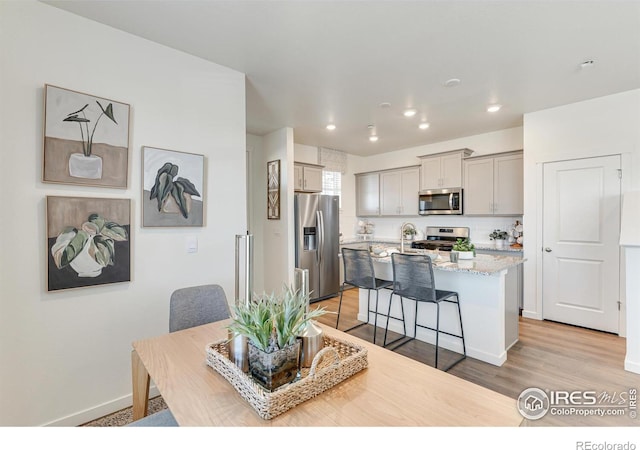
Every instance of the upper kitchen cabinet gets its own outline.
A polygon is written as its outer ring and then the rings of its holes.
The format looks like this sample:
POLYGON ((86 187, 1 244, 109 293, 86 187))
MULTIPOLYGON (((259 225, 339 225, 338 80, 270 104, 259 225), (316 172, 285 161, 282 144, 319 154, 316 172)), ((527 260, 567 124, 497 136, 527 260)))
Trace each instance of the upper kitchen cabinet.
POLYGON ((511 152, 464 159, 463 209, 464 215, 523 215, 523 155, 522 151, 511 152))
POLYGON ((374 173, 368 173, 356 174, 356 216, 380 216, 380 174, 376 172, 374 173))
POLYGON ((471 155, 473 151, 467 148, 448 152, 430 155, 420 156, 421 161, 421 167, 420 190, 427 190, 447 188, 458 188, 462 186, 463 176, 463 159, 471 155))
POLYGON ((380 174, 380 205, 381 215, 385 216, 404 215, 418 215, 419 191, 419 180, 420 168, 418 166, 382 172, 380 174))
POLYGON ((322 192, 323 188, 322 183, 322 172, 323 166, 303 163, 294 162, 294 191, 299 192, 322 192))

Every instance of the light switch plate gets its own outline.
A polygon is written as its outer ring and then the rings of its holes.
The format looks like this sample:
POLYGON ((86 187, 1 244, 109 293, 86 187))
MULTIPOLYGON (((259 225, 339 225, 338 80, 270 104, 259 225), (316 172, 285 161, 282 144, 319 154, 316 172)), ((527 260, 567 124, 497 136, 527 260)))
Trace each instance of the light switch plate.
POLYGON ((188 236, 186 239, 186 251, 189 253, 196 253, 198 250, 198 242, 197 237, 193 236, 188 236))

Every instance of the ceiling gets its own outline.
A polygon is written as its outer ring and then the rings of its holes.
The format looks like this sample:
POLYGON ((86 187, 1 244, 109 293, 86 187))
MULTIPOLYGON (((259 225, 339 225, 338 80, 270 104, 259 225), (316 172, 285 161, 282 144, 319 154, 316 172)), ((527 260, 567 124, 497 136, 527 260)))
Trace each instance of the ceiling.
POLYGON ((640 88, 640 1, 621 1, 327 1, 63 0, 49 0, 43 2, 230 68, 246 73, 247 133, 262 135, 286 126, 294 129, 294 142, 337 149, 360 155, 368 155, 520 126, 526 113, 619 92, 640 88), (498 113, 485 112, 489 103, 504 105, 498 113), (403 117, 403 111, 410 106, 418 111, 413 118, 403 117), (445 87, 445 81, 454 78, 461 80, 457 86, 445 87), (421 120, 430 123, 428 130, 417 129, 421 120), (375 133, 380 140, 370 143, 368 136, 375 133), (328 122, 337 125, 332 132, 325 128, 328 122), (581 62, 592 60, 592 65, 582 69, 581 62))

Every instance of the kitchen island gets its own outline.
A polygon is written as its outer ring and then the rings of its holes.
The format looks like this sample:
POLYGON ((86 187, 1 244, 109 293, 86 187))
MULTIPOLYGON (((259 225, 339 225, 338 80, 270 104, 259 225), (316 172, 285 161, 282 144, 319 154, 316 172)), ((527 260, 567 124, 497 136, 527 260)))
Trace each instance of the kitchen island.
MULTIPOLYGON (((448 253, 423 250, 411 250, 412 253, 428 254, 434 262, 434 276, 437 289, 455 291, 459 293, 467 356, 498 366, 502 365, 507 359, 507 350, 518 341, 518 326, 519 316, 517 267, 525 261, 520 257, 485 255, 479 254, 471 260, 461 260, 457 263, 450 262, 448 253)), ((444 302, 441 307, 440 329, 456 334, 460 333, 455 305, 444 302)), ((387 280, 394 280, 390 256, 373 258, 376 277, 387 280)), ((419 322, 435 328, 435 304, 423 303, 418 308, 419 322)), ((404 311, 408 334, 412 336, 415 317, 415 301, 404 298, 404 311)), ((440 346, 462 354, 462 344, 459 340, 441 333, 440 346)), ((367 290, 361 289, 359 295, 359 320, 366 321, 367 315, 367 290)), ((378 311, 386 315, 391 294, 391 290, 380 290, 378 311)), ((416 339, 430 343, 435 343, 435 332, 429 330, 418 328, 416 339)), ((394 295, 391 312, 392 316, 401 317, 400 298, 394 295)), ((389 330, 402 333, 402 322, 391 319, 389 323, 389 330)), ((384 327, 386 320, 385 315, 378 315, 378 326, 384 327)), ((375 295, 372 294, 371 307, 375 307, 375 295)), ((369 322, 373 323, 374 316, 372 313, 369 322)))

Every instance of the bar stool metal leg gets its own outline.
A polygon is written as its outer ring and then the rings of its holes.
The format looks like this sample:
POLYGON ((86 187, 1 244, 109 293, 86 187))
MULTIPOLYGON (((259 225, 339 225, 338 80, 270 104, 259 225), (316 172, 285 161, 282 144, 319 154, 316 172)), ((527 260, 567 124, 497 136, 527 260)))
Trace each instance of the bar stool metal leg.
POLYGON ((392 292, 389 299, 388 311, 387 314, 387 318, 383 343, 383 347, 386 347, 395 343, 407 337, 406 326, 403 304, 403 298, 399 296, 400 300, 401 314, 401 318, 392 317, 390 314, 391 312, 391 306, 394 296, 392 292), (387 337, 389 322, 390 319, 401 320, 403 325, 403 335, 388 343, 387 342, 387 337))

